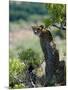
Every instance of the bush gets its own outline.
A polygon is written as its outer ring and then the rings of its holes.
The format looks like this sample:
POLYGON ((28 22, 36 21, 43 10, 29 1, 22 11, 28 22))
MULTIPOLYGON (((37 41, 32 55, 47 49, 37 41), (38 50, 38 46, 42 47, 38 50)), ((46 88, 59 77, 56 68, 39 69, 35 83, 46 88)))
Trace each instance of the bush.
POLYGON ((19 79, 18 77, 22 75, 23 75, 24 72, 26 68, 25 64, 20 62, 21 61, 15 58, 14 59, 10 59, 9 64, 10 68, 9 66, 9 86, 12 88, 14 88, 17 83, 19 85, 20 84, 19 79))
POLYGON ((20 83, 21 84, 15 84, 14 89, 18 89, 25 88, 25 85, 20 83))
POLYGON ((24 63, 28 65, 31 64, 34 66, 39 65, 41 62, 40 57, 38 53, 29 48, 29 49, 24 50, 20 50, 22 51, 18 53, 20 60, 24 62, 24 63))
POLYGON ((16 89, 19 88, 24 88, 29 85, 29 79, 28 81, 27 71, 30 64, 34 65, 32 66, 35 67, 41 64, 42 59, 40 57, 39 53, 38 53, 33 50, 29 48, 30 49, 24 49, 19 47, 18 50, 19 48, 18 54, 17 52, 18 57, 16 58, 12 57, 15 55, 11 55, 11 57, 9 63, 9 81, 10 79, 9 83, 9 87, 12 88, 16 89))

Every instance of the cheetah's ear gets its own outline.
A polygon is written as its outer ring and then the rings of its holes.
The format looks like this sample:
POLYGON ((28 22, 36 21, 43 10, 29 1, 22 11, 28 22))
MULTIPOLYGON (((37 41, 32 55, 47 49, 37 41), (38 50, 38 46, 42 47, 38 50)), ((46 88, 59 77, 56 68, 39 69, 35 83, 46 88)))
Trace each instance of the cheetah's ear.
POLYGON ((45 32, 48 30, 45 28, 43 28, 42 31, 45 32))
POLYGON ((44 25, 40 25, 39 27, 43 29, 44 27, 44 25))

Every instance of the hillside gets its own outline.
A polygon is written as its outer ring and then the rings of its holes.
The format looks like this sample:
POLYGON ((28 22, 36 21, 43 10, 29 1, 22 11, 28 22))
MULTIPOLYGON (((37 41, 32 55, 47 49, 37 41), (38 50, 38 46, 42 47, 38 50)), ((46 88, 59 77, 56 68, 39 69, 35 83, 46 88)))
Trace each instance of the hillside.
MULTIPOLYGON (((10 2, 9 5, 9 11, 10 9, 9 14, 10 18, 9 16, 10 21, 20 20, 21 19, 26 21, 33 20, 33 18, 35 18, 37 16, 43 16, 48 14, 48 11, 46 7, 46 4, 39 3, 37 4, 38 3, 26 2, 28 3, 24 2, 20 2, 22 3, 18 2, 16 4, 15 0, 14 2, 10 2), (30 17, 31 17, 31 18, 30 19, 30 17)), ((38 20, 38 17, 37 18, 38 20)))

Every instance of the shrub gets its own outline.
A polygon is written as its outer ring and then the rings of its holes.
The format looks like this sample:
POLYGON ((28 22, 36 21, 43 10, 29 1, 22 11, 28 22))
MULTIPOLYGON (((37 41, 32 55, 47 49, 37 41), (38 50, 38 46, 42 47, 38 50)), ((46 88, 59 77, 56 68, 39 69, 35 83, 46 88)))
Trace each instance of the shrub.
POLYGON ((27 86, 28 83, 29 85, 28 76, 26 76, 27 74, 28 66, 31 64, 35 67, 41 64, 41 60, 42 61, 40 57, 39 53, 38 53, 33 50, 29 48, 30 49, 23 49, 22 47, 20 51, 20 47, 18 53, 18 58, 13 58, 15 57, 11 58, 10 57, 9 66, 9 81, 10 79, 9 84, 10 88, 15 88, 13 89, 19 88, 23 88, 27 86))
POLYGON ((34 65, 35 66, 40 64, 41 62, 40 57, 38 53, 29 48, 29 49, 24 50, 20 50, 22 51, 18 53, 20 54, 18 54, 21 61, 23 60, 25 64, 29 65, 30 64, 34 65))
POLYGON ((19 78, 18 77, 22 75, 23 75, 24 72, 26 68, 24 63, 21 63, 20 60, 19 60, 15 58, 14 59, 10 59, 9 64, 9 86, 12 88, 14 88, 16 84, 18 84, 19 83, 20 85, 19 78))
POLYGON ((25 88, 25 85, 20 83, 21 84, 15 84, 14 89, 17 89, 20 88, 18 89, 25 88))

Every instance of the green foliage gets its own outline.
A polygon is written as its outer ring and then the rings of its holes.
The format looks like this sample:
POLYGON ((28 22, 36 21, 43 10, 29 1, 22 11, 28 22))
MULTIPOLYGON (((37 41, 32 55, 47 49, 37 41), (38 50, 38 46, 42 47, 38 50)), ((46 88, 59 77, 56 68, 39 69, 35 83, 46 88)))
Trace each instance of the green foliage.
POLYGON ((20 62, 21 61, 15 58, 14 59, 10 59, 9 63, 10 67, 10 69, 9 67, 11 74, 12 72, 16 75, 22 72, 25 68, 25 64, 20 62))
POLYGON ((45 19, 43 21, 45 25, 46 29, 47 28, 52 25, 52 20, 49 18, 45 19))
POLYGON ((9 86, 10 88, 18 89, 18 88, 25 88, 26 85, 26 83, 28 80, 26 80, 26 71, 27 71, 29 65, 32 64, 35 68, 36 66, 40 65, 42 60, 40 61, 40 57, 38 53, 29 48, 29 49, 23 49, 23 48, 20 49, 20 47, 16 48, 19 49, 19 52, 18 55, 19 57, 18 57, 19 59, 15 58, 12 56, 12 58, 10 58, 9 65, 10 67, 9 67, 9 79, 10 81, 9 81, 9 86), (19 80, 20 80, 24 83, 21 83, 19 80), (19 59, 20 59, 20 60, 19 59))
POLYGON ((20 83, 21 84, 15 84, 14 89, 18 89, 25 88, 25 85, 20 83))
POLYGON ((39 3, 25 2, 12 2, 12 0, 9 4, 10 14, 9 12, 10 17, 10 21, 13 21, 21 19, 28 21, 30 16, 35 15, 46 15, 48 12, 46 7, 45 9, 45 4, 39 3))
POLYGON ((54 23, 59 22, 65 21, 64 20, 64 19, 66 15, 66 8, 65 4, 49 4, 47 5, 49 13, 51 16, 51 18, 54 23))
POLYGON ((10 59, 9 62, 9 67, 10 65, 9 70, 9 84, 11 88, 14 88, 16 83, 17 85, 19 82, 17 79, 21 74, 22 76, 26 68, 24 63, 21 63, 20 60, 19 60, 15 58, 14 59, 10 59))
POLYGON ((34 51, 33 50, 29 48, 30 49, 23 50, 18 54, 20 59, 23 61, 24 61, 24 63, 28 65, 31 64, 35 66, 36 65, 40 64, 41 63, 39 54, 34 51))
MULTIPOLYGON (((60 25, 61 30, 64 26, 66 22, 66 5, 64 4, 47 4, 48 11, 48 15, 51 16, 43 21, 47 29, 50 25, 53 25, 57 23, 59 24, 57 25, 60 25)), ((59 28, 59 27, 60 26, 56 27, 59 28)), ((60 33, 60 32, 59 31, 59 33, 60 33)))

